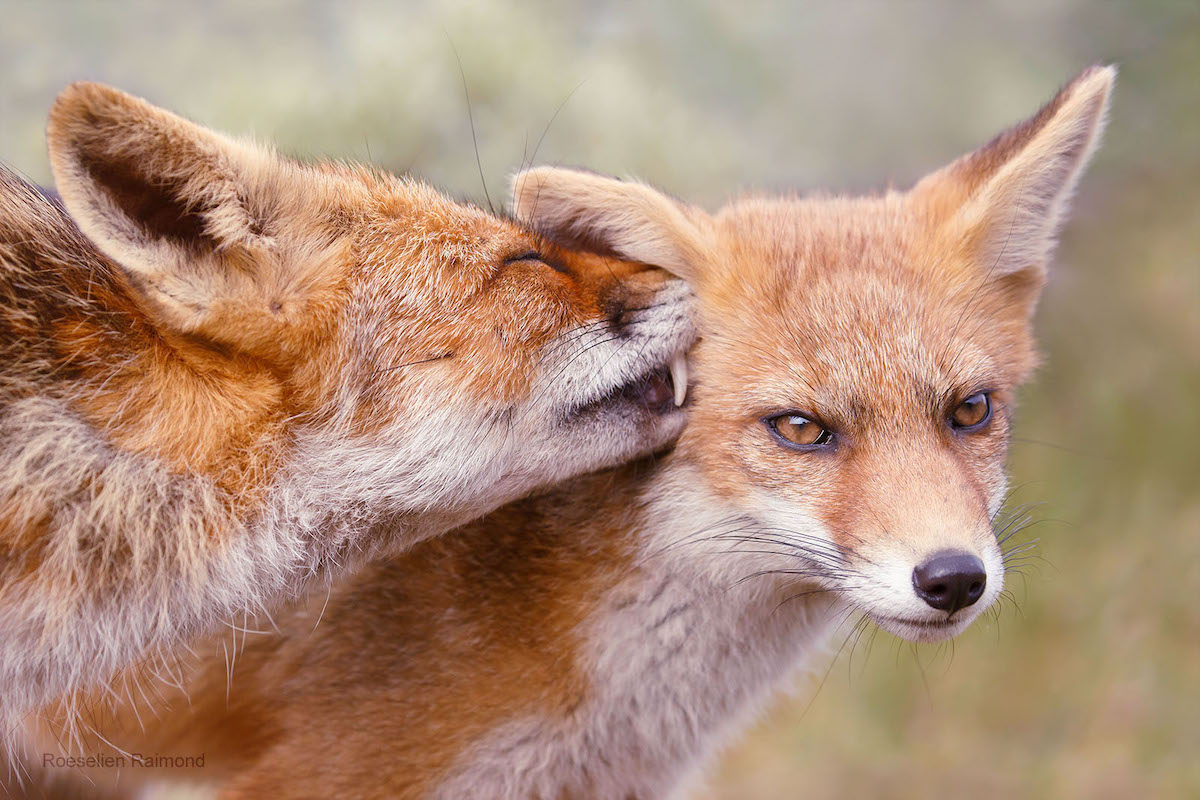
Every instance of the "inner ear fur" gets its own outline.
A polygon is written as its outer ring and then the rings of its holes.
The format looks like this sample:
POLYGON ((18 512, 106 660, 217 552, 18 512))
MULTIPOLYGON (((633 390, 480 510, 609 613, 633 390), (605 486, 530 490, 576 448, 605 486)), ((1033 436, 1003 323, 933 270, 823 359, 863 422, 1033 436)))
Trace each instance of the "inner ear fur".
POLYGON ((930 209, 951 250, 963 252, 994 279, 1025 270, 1043 273, 1049 260, 1078 182, 1097 146, 1106 121, 1116 71, 1114 66, 1090 67, 1069 83, 1034 116, 999 135, 985 146, 923 179, 912 191, 913 198, 930 209))
POLYGON ((285 344, 278 329, 304 324, 304 306, 337 283, 337 262, 343 255, 336 237, 323 222, 323 198, 330 180, 255 144, 233 140, 108 86, 77 82, 62 92, 53 106, 48 127, 49 151, 57 187, 69 212, 95 244, 126 271, 135 290, 144 296, 162 325, 248 349, 277 349, 285 344), (287 236, 284 229, 305 231, 305 237, 287 236))
POLYGON ((619 180, 580 170, 551 167, 538 167, 519 172, 512 180, 513 206, 517 218, 562 245, 655 265, 689 280, 700 280, 711 247, 712 230, 708 215, 643 183, 619 180))
POLYGON ((267 149, 236 141, 112 88, 94 83, 75 83, 63 90, 52 107, 47 132, 51 163, 63 200, 89 234, 95 232, 100 244, 127 251, 163 238, 176 244, 202 250, 249 242, 264 233, 265 224, 252 213, 250 193, 257 178, 279 166, 280 160, 267 149))

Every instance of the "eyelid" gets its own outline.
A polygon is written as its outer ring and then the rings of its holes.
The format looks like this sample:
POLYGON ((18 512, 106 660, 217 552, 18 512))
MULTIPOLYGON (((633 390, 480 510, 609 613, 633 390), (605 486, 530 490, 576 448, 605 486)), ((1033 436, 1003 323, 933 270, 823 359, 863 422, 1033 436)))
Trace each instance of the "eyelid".
POLYGON ((960 404, 977 395, 986 395, 990 397, 995 395, 996 389, 990 388, 991 384, 983 384, 983 388, 967 391, 959 395, 956 405, 960 404))
POLYGON ((962 395, 953 408, 957 408, 971 399, 977 396, 982 396, 990 408, 995 405, 995 394, 993 389, 982 389, 962 395))
POLYGON ((762 415, 760 419, 764 421, 770 419, 786 417, 799 417, 811 423, 815 424, 821 428, 835 434, 838 432, 834 426, 826 423, 822 417, 817 415, 815 412, 801 411, 794 408, 781 408, 762 415))
POLYGON ((563 265, 554 260, 548 258, 540 252, 531 250, 515 256, 505 259, 505 264, 509 265, 526 261, 538 261, 558 273, 565 275, 571 275, 571 271, 563 265))
POLYGON ((520 254, 506 258, 504 262, 506 264, 510 264, 522 261, 531 260, 536 260, 545 262, 544 258, 540 252, 534 250, 530 250, 520 254))

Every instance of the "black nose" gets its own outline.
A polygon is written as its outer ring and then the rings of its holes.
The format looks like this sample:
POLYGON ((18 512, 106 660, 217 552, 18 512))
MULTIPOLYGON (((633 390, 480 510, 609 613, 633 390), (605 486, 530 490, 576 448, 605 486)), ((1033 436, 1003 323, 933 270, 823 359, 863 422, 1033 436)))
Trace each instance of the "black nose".
POLYGON ((982 596, 986 583, 986 573, 983 563, 978 557, 964 552, 948 551, 936 554, 914 569, 912 579, 916 594, 932 607, 952 614, 956 611, 974 604, 982 596))

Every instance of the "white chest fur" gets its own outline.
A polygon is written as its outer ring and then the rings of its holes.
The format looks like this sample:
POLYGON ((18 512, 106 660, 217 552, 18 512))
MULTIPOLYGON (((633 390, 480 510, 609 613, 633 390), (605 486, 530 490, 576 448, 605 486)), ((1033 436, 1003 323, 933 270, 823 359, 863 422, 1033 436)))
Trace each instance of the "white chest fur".
POLYGON ((585 620, 583 666, 590 682, 585 702, 566 718, 527 717, 509 721, 472 747, 439 792, 440 797, 484 796, 499 798, 658 798, 666 796, 731 734, 737 732, 757 713, 776 687, 818 650, 840 614, 834 594, 814 594, 788 603, 778 580, 747 579, 746 561, 736 566, 738 555, 693 545, 697 531, 730 523, 727 510, 676 493, 673 501, 652 501, 644 520, 647 533, 635 568, 605 597, 599 610, 585 620))

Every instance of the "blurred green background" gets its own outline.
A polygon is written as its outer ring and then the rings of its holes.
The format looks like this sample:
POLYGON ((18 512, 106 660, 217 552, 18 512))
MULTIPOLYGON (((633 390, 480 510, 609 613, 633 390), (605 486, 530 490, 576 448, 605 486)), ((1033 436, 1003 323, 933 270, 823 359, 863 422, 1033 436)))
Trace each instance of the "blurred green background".
POLYGON ((1109 136, 1081 190, 1039 318, 1047 365, 1025 395, 1011 461, 1017 502, 1044 503, 1029 534, 1041 546, 999 622, 982 621, 950 647, 918 647, 870 633, 809 676, 712 767, 697 798, 1200 797, 1200 41, 1200 4, 1187 1, 823 2, 517 3, 449 0, 424 4, 354 2, 16 3, 7 0, 0 29, 0 157, 38 181, 49 181, 41 128, 55 92, 72 79, 105 80, 216 127, 277 141, 288 152, 362 159, 421 175, 461 196, 483 200, 455 48, 469 85, 484 176, 493 201, 502 202, 506 175, 529 158, 639 176, 710 208, 745 187, 857 190, 905 185, 1034 111, 1059 85, 1089 63, 1110 60, 1121 66, 1109 136))

